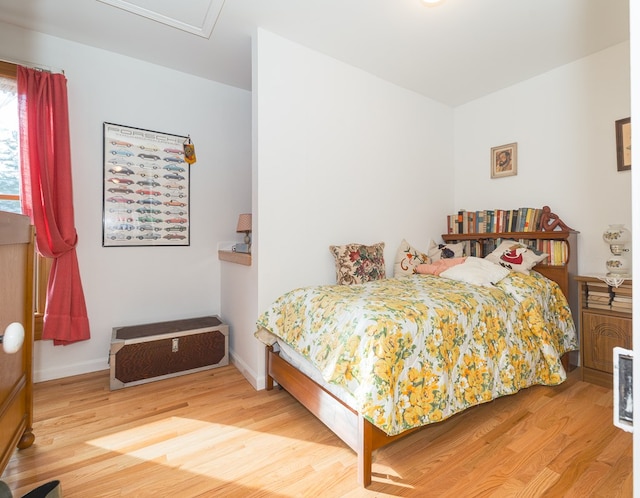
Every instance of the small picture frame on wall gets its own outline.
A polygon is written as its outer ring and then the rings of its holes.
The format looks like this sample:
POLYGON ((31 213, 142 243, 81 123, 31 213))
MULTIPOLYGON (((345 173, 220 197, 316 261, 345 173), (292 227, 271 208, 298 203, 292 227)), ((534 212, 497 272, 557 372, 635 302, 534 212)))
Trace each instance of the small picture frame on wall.
POLYGON ((629 117, 615 121, 616 138, 617 160, 617 170, 620 171, 631 170, 631 121, 629 117))
POLYGON ((517 175, 517 143, 513 143, 491 148, 491 178, 498 178, 517 175))

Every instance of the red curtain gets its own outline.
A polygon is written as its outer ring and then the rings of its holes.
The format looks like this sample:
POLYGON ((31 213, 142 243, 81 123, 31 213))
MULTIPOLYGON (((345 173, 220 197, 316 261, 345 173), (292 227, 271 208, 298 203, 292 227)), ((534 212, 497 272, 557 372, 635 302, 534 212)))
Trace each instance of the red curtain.
POLYGON ((49 278, 42 339, 53 339, 55 345, 64 345, 90 338, 90 330, 76 253, 77 237, 74 220, 66 77, 62 74, 55 74, 17 66, 17 83, 19 114, 21 171, 22 179, 22 208, 24 213, 29 215, 35 227, 37 248, 42 255, 54 259, 49 278))

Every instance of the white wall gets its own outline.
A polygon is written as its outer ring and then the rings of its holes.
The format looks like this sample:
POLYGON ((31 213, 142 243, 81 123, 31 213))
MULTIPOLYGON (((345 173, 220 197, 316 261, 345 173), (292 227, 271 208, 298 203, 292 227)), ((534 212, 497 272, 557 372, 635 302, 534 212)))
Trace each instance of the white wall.
POLYGON ((494 208, 541 207, 546 204, 569 225, 580 232, 578 239, 578 269, 580 273, 604 273, 608 248, 601 238, 602 232, 610 223, 623 223, 631 227, 631 171, 617 172, 614 121, 630 116, 629 43, 624 43, 456 108, 454 131, 455 157, 455 209, 472 210, 494 208), (518 176, 490 179, 490 148, 513 142, 518 142, 518 176))
POLYGON ((328 248, 330 244, 386 242, 387 271, 391 274, 393 258, 402 238, 425 248, 430 238, 440 236, 445 227, 444 216, 448 210, 453 189, 450 166, 452 162, 452 109, 265 31, 258 30, 256 103, 254 111, 257 118, 257 200, 258 226, 254 241, 258 243, 260 305, 264 306, 281 293, 299 285, 335 283, 334 263, 328 248))
POLYGON ((257 308, 257 282, 256 277, 257 273, 254 259, 251 266, 247 266, 230 262, 222 262, 221 275, 221 303, 222 317, 226 322, 231 324, 229 337, 230 349, 233 353, 232 361, 235 366, 256 389, 264 389, 264 348, 253 336, 258 313, 257 308))
POLYGON ((368 244, 384 241, 387 270, 391 275, 393 259, 401 240, 405 238, 416 247, 426 249, 429 239, 439 237, 445 229, 445 216, 451 208, 453 191, 452 164, 452 111, 448 107, 379 79, 367 73, 262 30, 258 30, 254 53, 254 103, 256 168, 254 182, 254 258, 258 274, 258 310, 263 311, 282 293, 298 286, 335 283, 335 271, 329 245, 356 242, 368 244))
POLYGON ((238 214, 251 204, 251 93, 245 91, 83 45, 2 24, 0 28, 0 44, 3 56, 64 69, 68 80, 75 215, 79 241, 77 249, 92 334, 91 340, 64 347, 53 347, 49 341, 37 342, 35 350, 35 379, 41 380, 106 369, 112 327, 220 313, 220 263, 217 258, 217 246, 220 241, 242 239, 234 232, 238 214), (152 247, 102 248, 102 125, 104 121, 180 135, 190 134, 195 145, 198 161, 191 168, 191 245, 187 247, 152 247))

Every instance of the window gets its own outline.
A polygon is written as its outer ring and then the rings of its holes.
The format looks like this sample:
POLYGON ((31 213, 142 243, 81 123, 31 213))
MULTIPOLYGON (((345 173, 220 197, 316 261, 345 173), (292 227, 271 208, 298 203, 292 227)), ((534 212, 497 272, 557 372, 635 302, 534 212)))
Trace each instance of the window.
MULTIPOLYGON (((18 213, 22 213, 20 198, 19 133, 16 73, 16 65, 0 61, 0 210, 18 213)), ((46 299, 48 277, 52 260, 38 255, 35 262, 36 287, 34 291, 35 296, 34 311, 34 333, 36 341, 41 338, 46 299)))
POLYGON ((16 72, 15 65, 3 63, 0 67, 0 210, 17 213, 21 213, 20 194, 19 149, 18 109, 17 105, 16 72))

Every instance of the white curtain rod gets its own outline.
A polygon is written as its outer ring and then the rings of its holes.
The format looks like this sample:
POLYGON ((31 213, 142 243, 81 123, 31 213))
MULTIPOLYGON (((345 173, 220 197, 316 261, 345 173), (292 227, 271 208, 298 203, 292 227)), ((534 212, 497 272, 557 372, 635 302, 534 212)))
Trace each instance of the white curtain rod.
POLYGON ((0 61, 12 64, 19 65, 30 68, 31 69, 49 72, 52 73, 59 73, 64 74, 64 70, 62 69, 52 67, 41 64, 33 63, 16 59, 13 59, 2 56, 0 56, 0 61))

